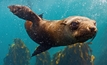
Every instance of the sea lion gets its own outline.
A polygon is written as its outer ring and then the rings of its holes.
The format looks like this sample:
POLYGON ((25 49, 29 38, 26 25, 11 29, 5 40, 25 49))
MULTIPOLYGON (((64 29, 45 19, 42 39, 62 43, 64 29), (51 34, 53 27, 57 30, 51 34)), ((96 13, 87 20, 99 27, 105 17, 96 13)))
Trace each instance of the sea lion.
POLYGON ((88 40, 89 39, 94 39, 94 38, 96 35, 97 29, 96 25, 96 21, 90 19, 86 17, 78 16, 71 16, 62 20, 51 20, 53 21, 48 20, 44 20, 42 17, 43 14, 42 14, 39 16, 36 14, 29 8, 25 6, 17 5, 12 5, 8 7, 12 13, 16 15, 17 16, 22 19, 27 20, 25 24, 25 28, 30 38, 34 41, 40 45, 40 46, 37 47, 37 48, 32 55, 33 56, 34 56, 51 48, 51 47, 64 46, 74 44, 78 42, 84 42, 88 40))

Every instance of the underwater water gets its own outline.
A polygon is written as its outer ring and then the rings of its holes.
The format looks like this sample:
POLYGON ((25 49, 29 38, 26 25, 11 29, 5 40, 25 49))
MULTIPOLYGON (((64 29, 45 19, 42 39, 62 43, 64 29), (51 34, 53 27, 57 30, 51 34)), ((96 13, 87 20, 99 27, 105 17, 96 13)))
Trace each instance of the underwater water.
MULTIPOLYGON (((35 13, 39 14, 44 13, 43 16, 44 19, 51 20, 58 20, 63 19, 69 16, 77 16, 77 15, 81 16, 85 16, 90 18, 96 20, 97 24, 98 31, 96 36, 94 40, 93 40, 91 45, 88 45, 91 47, 92 51, 92 53, 95 57, 94 65, 107 65, 107 62, 103 62, 106 61, 107 61, 107 43, 107 10, 107 0, 0 0, 0 65, 3 65, 4 63, 4 59, 8 53, 9 52, 9 48, 12 43, 14 43, 13 39, 14 40, 16 38, 20 38, 25 44, 30 51, 32 53, 34 50, 38 45, 30 39, 25 30, 24 26, 25 20, 23 20, 12 14, 8 8, 9 4, 10 5, 16 4, 23 5, 30 7, 35 13)), ((50 53, 51 57, 57 52, 62 50, 65 46, 64 47, 60 47, 52 48, 49 50, 47 51, 50 53)), ((34 57, 30 59, 30 65, 35 65, 36 61, 35 57, 34 57)))

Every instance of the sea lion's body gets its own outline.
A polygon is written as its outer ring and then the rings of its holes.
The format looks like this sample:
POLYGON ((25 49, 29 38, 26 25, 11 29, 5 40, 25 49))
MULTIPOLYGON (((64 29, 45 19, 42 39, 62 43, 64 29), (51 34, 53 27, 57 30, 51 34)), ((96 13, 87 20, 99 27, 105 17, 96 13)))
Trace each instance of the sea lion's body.
POLYGON ((27 20, 25 24, 25 27, 28 34, 31 39, 40 45, 34 52, 32 55, 33 56, 38 54, 51 48, 51 47, 62 46, 69 45, 79 42, 83 42, 87 41, 87 40, 95 37, 97 29, 95 25, 95 21, 88 18, 79 16, 69 17, 65 19, 61 20, 55 20, 53 21, 45 20, 40 17, 33 12, 28 8, 24 6, 14 5, 10 6, 9 5, 10 10, 16 15, 20 18, 27 20))
POLYGON ((42 21, 42 24, 38 25, 40 26, 35 27, 35 26, 31 28, 32 22, 29 21, 29 22, 27 21, 25 24, 25 27, 29 36, 30 36, 30 38, 41 45, 48 45, 48 44, 52 46, 65 46, 66 44, 70 45, 72 43, 76 41, 77 40, 75 40, 69 36, 66 35, 68 34, 66 30, 65 32, 64 25, 60 24, 62 23, 62 21, 52 22, 53 21, 48 22, 46 21, 42 21), (29 23, 30 22, 30 26, 29 23), (29 26, 29 28, 27 27, 29 26))

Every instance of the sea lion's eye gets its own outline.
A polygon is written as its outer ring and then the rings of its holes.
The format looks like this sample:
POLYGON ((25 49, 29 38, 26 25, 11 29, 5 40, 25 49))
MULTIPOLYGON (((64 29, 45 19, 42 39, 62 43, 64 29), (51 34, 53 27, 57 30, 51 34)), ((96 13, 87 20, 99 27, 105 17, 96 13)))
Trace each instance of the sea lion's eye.
POLYGON ((76 30, 78 28, 79 24, 79 22, 71 22, 70 27, 71 30, 76 30))

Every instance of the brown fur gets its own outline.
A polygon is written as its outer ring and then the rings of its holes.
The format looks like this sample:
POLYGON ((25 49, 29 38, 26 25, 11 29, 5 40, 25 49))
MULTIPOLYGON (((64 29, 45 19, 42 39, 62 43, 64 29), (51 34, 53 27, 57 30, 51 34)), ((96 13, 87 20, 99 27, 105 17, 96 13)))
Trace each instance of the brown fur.
MULTIPOLYGON (((48 41, 49 41, 50 38, 50 42, 48 42, 54 46, 61 46, 73 44, 77 42, 83 42, 91 38, 92 38, 96 31, 97 30, 95 24, 94 26, 95 21, 93 20, 91 20, 85 17, 76 16, 74 17, 69 17, 68 19, 60 20, 53 21, 41 20, 41 21, 38 26, 32 26, 31 24, 30 29, 29 28, 25 28, 28 29, 30 30, 28 30, 27 31, 29 35, 34 41, 38 43, 43 42, 43 40, 48 41), (70 30, 69 26, 70 28, 70 23, 73 21, 78 21, 79 23, 79 28, 76 30, 75 31, 71 30, 70 30), (88 29, 92 27, 96 28, 95 29, 95 30, 94 32, 90 32, 90 29, 88 29), (35 38, 40 38, 39 41, 37 42, 38 39, 35 38), (36 31, 37 37, 35 34, 36 31), (70 22, 68 21, 71 20, 70 22), (46 38, 47 36, 47 40, 46 38), (79 18, 81 19, 78 19, 79 18)), ((28 25, 29 21, 28 23, 27 21, 26 26, 26 27, 30 26, 28 25)), ((46 44, 48 43, 43 43, 46 44)))
POLYGON ((13 6, 9 6, 11 12, 20 18, 25 19, 23 20, 27 20, 25 24, 25 27, 28 34, 31 39, 40 45, 34 52, 32 55, 33 56, 38 54, 51 48, 51 47, 60 46, 70 45, 78 42, 84 42, 88 40, 89 39, 94 39, 95 35, 96 35, 97 29, 95 23, 95 21, 90 19, 86 17, 78 16, 69 17, 65 19, 61 20, 53 20, 55 21, 44 20, 42 17, 42 15, 39 16, 32 11, 32 10, 25 6, 15 5, 11 5, 13 6))

